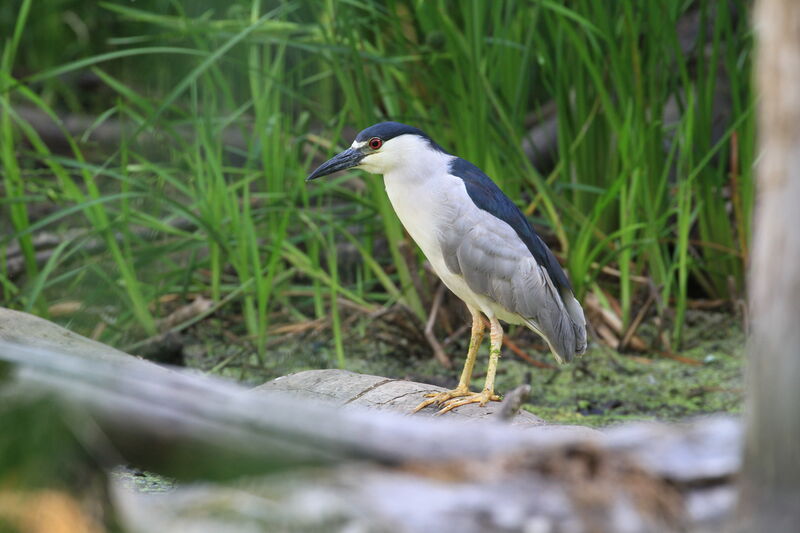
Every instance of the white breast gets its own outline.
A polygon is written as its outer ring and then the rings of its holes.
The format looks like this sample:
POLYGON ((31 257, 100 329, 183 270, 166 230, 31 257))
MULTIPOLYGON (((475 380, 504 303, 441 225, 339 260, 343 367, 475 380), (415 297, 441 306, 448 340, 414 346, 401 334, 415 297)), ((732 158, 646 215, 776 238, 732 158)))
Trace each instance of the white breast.
POLYGON ((441 255, 438 236, 446 223, 450 211, 447 207, 446 192, 437 184, 432 183, 422 186, 408 183, 398 179, 391 179, 388 174, 385 179, 386 190, 391 203, 398 217, 408 232, 429 260, 441 255))
POLYGON ((483 311, 488 316, 495 316, 494 305, 484 297, 473 292, 460 275, 453 274, 445 264, 440 243, 440 234, 452 226, 454 217, 461 216, 460 207, 470 200, 463 182, 460 178, 442 172, 434 179, 416 179, 400 173, 387 173, 384 177, 387 194, 398 217, 412 238, 421 249, 436 273, 450 290, 474 309, 483 311))

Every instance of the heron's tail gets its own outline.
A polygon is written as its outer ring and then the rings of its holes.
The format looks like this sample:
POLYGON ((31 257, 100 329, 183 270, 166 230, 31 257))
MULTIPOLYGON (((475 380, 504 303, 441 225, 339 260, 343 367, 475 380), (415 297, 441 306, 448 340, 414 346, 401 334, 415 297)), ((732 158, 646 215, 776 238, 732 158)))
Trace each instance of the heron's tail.
POLYGON ((582 307, 569 289, 564 288, 561 292, 561 296, 565 306, 568 315, 571 322, 575 337, 575 355, 581 355, 586 351, 587 345, 586 323, 582 307))
POLYGON ((557 361, 561 363, 572 361, 576 355, 580 355, 585 352, 587 345, 587 339, 585 319, 583 311, 570 289, 562 288, 559 295, 553 294, 558 305, 548 307, 538 314, 537 319, 526 319, 527 325, 545 339, 557 361))

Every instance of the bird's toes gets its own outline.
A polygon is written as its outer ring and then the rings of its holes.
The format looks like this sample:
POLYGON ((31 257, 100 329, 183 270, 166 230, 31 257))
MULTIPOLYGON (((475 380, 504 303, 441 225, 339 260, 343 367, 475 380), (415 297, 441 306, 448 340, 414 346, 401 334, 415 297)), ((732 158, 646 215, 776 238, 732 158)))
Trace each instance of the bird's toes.
POLYGON ((423 401, 412 410, 412 414, 417 412, 433 404, 440 405, 445 405, 449 402, 455 399, 470 395, 471 394, 467 388, 457 388, 456 389, 442 392, 425 394, 424 397, 429 399, 423 401))
POLYGON ((480 406, 485 406, 488 402, 493 401, 501 401, 502 399, 499 395, 493 394, 487 394, 489 395, 484 395, 480 403, 480 406))
POLYGON ((470 403, 468 402, 452 402, 448 404, 443 408, 437 412, 434 416, 440 416, 459 406, 459 405, 463 405, 463 403, 470 403))
MULTIPOLYGON (((431 398, 433 399, 426 400, 417 405, 411 412, 411 414, 415 413, 437 402, 435 396, 431 398)), ((424 396, 427 397, 432 396, 428 394, 424 396)))
POLYGON ((501 397, 487 390, 485 390, 480 393, 471 393, 465 397, 453 398, 442 402, 443 408, 435 414, 440 415, 444 414, 458 407, 472 403, 478 403, 481 408, 491 401, 500 401, 501 397))

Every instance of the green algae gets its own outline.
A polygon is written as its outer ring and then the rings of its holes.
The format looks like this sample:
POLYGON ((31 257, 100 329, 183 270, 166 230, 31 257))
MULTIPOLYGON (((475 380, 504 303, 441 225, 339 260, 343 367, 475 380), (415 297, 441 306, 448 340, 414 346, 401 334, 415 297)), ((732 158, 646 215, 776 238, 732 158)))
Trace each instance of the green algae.
MULTIPOLYGON (((547 353, 530 352, 535 359, 552 364, 554 369, 537 368, 518 358, 505 348, 498 369, 496 389, 501 394, 529 381, 532 388, 530 399, 524 408, 549 422, 601 426, 629 420, 673 420, 713 412, 738 413, 742 402, 742 372, 745 355, 745 336, 736 317, 724 313, 690 312, 687 317, 684 347, 678 355, 699 363, 694 365, 653 353, 622 354, 593 342, 585 355, 569 365, 558 366, 547 353)), ((188 365, 255 385, 288 373, 311 369, 338 367, 333 341, 323 335, 290 338, 271 348, 263 361, 259 360, 248 346, 223 343, 213 337, 212 328, 203 328, 208 336, 189 348, 188 365)), ((455 367, 446 370, 419 346, 387 345, 368 335, 355 334, 370 328, 355 328, 346 345, 346 369, 357 372, 425 382, 447 387, 456 385, 466 351, 467 336, 447 348, 455 367)), ((488 345, 483 345, 476 365, 472 388, 478 390, 482 385, 488 357, 488 345)), ((652 326, 642 326, 640 333, 647 341, 657 333, 652 326)), ((518 337, 534 336, 524 331, 511 331, 518 337)))

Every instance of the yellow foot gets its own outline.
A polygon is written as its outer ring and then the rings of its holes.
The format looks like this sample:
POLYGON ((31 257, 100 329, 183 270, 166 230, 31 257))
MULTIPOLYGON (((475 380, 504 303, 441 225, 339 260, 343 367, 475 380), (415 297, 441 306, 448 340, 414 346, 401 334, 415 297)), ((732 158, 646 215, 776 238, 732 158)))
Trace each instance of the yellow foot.
POLYGON ((500 401, 501 397, 486 389, 485 389, 480 393, 469 393, 462 399, 451 399, 443 402, 444 408, 439 411, 436 415, 441 415, 455 408, 472 403, 478 403, 482 407, 490 401, 500 401))
POLYGON ((441 405, 448 401, 458 398, 468 396, 472 394, 467 387, 458 387, 455 389, 438 393, 431 393, 425 394, 425 397, 430 399, 423 401, 412 410, 413 414, 433 404, 441 405))
POLYGON ((428 399, 419 404, 411 413, 415 413, 424 408, 434 404, 445 407, 435 414, 441 415, 457 407, 471 403, 479 403, 481 407, 490 401, 500 401, 501 397, 485 389, 480 393, 472 393, 466 388, 456 388, 456 389, 439 393, 430 393, 425 395, 428 399))

